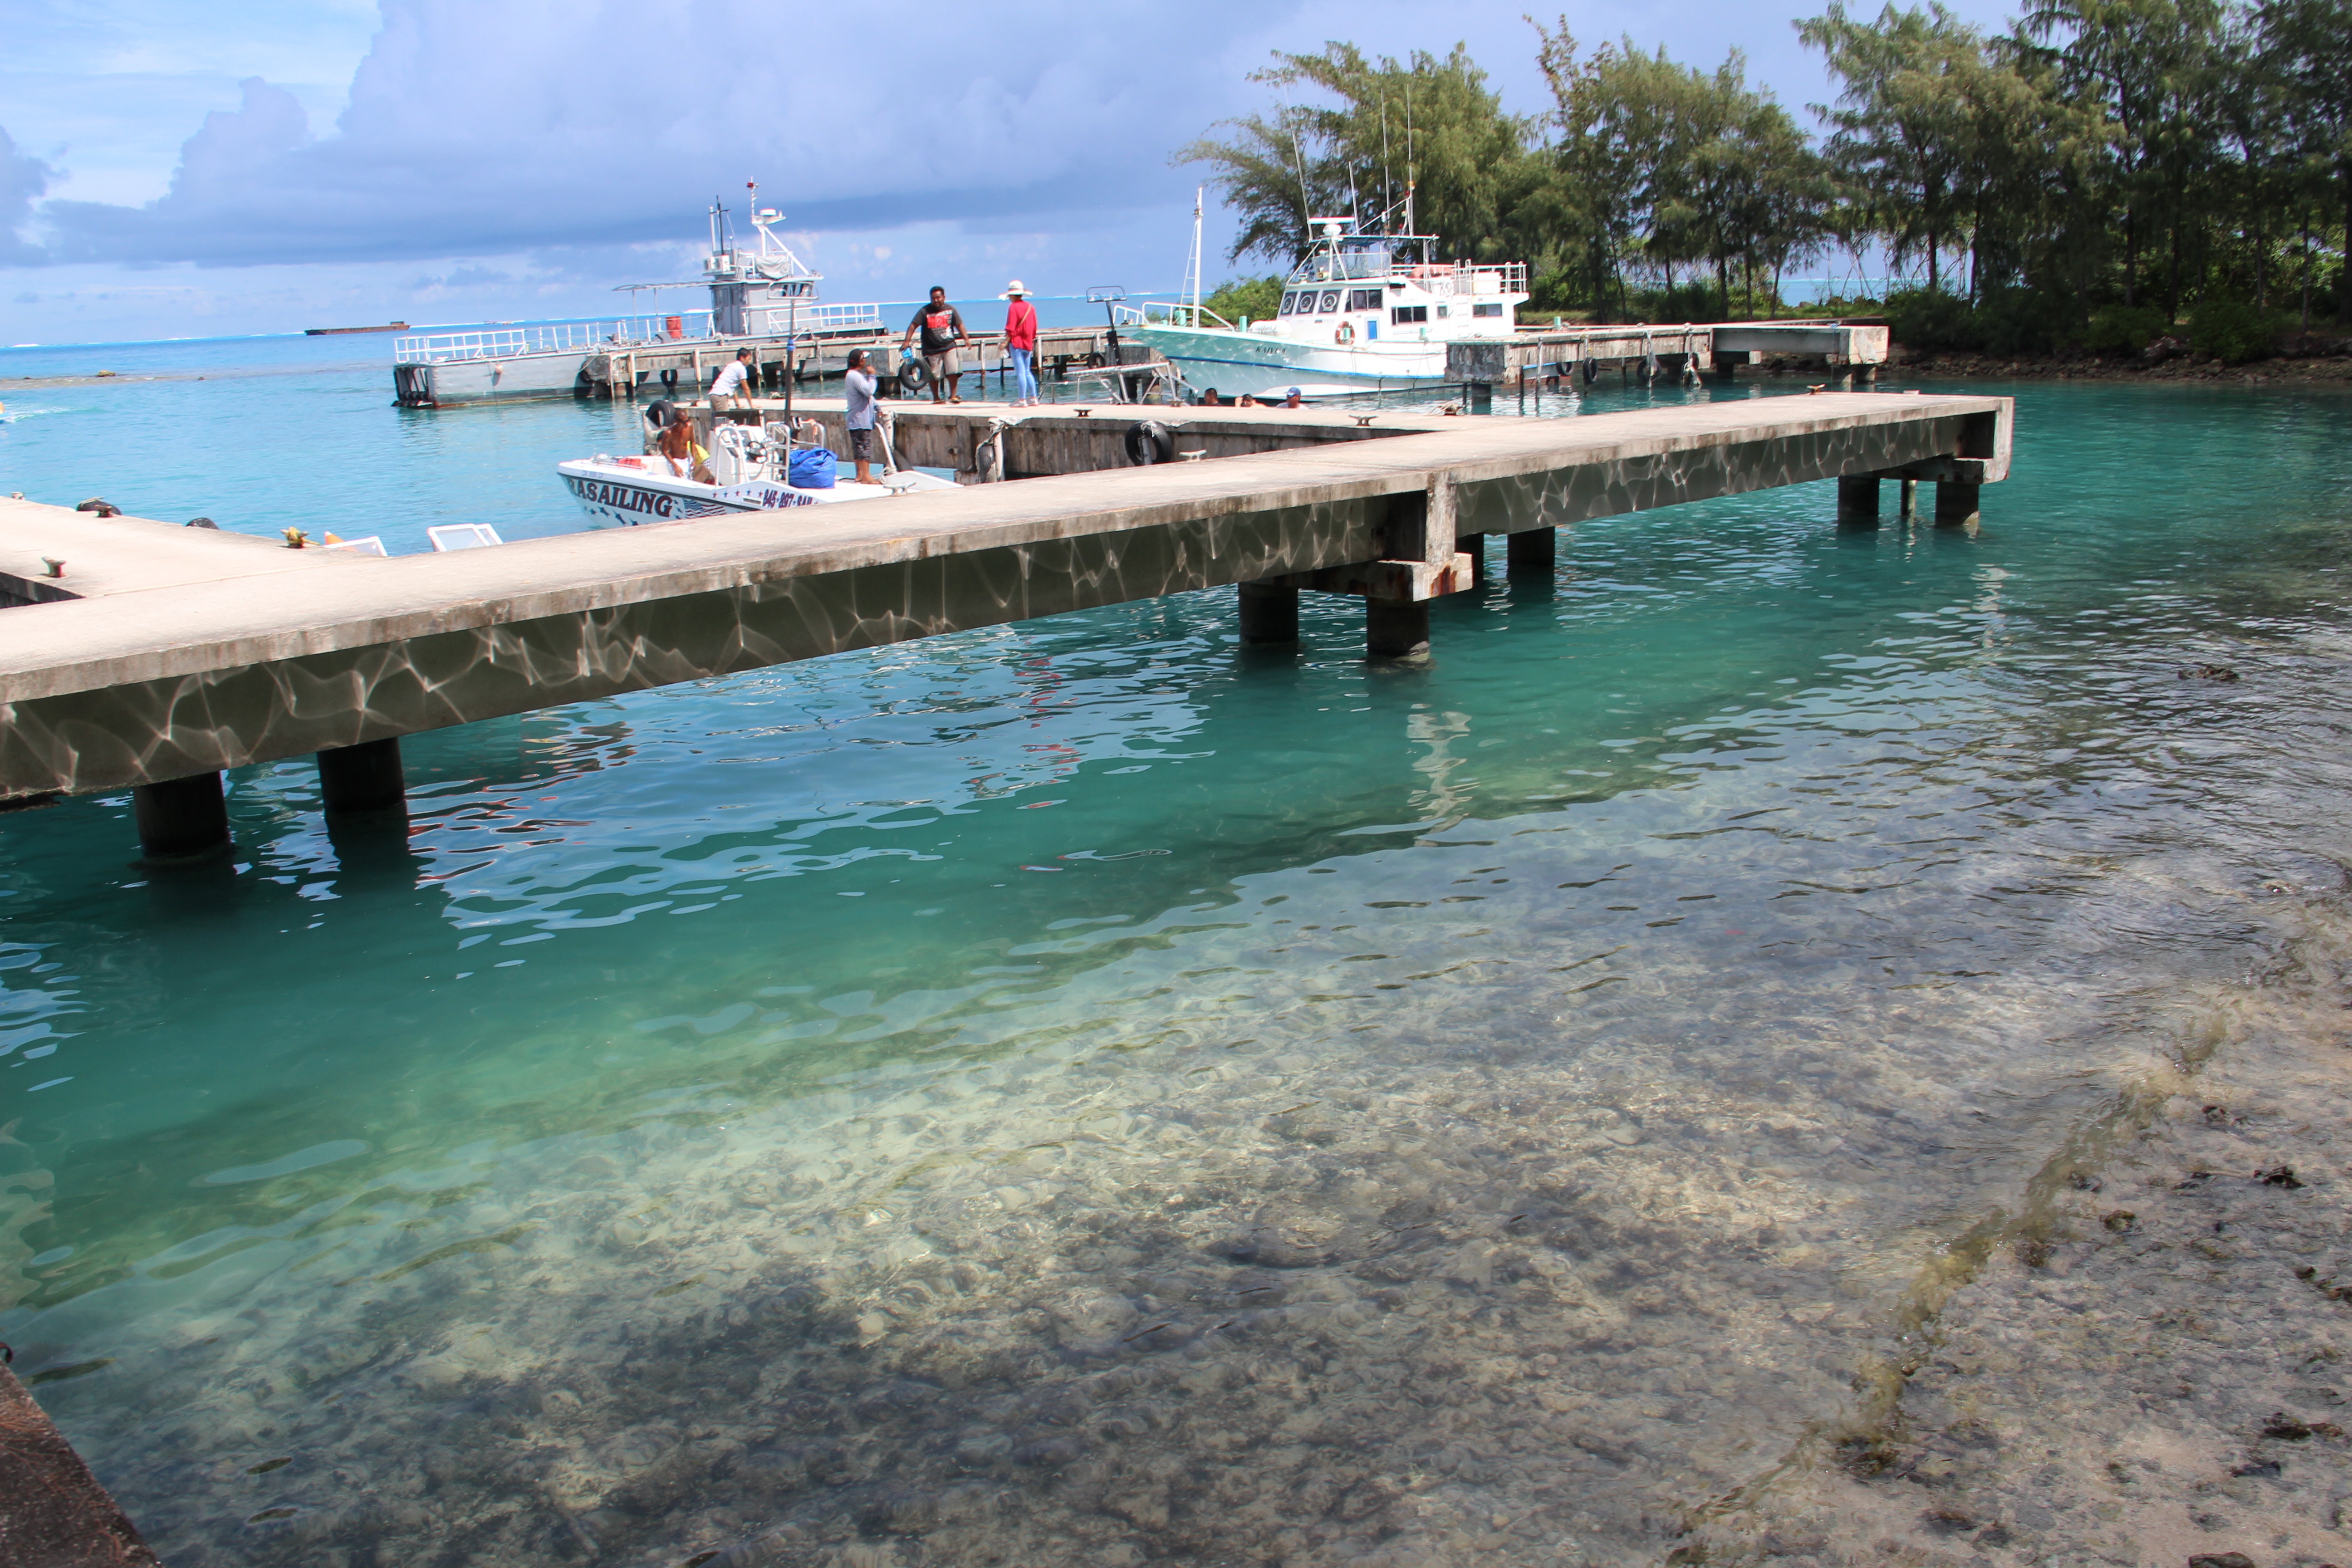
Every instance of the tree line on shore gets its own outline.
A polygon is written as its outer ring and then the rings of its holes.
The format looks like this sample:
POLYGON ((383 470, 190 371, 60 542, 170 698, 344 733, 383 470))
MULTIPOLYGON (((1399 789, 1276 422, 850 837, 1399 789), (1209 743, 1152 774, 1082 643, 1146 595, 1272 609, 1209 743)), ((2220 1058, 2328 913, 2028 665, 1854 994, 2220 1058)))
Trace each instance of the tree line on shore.
MULTIPOLYGON (((1582 51, 1565 26, 1536 25, 1536 56, 1553 101, 1542 113, 1510 115, 1465 48, 1395 60, 1337 42, 1314 54, 1283 54, 1253 79, 1275 90, 1270 111, 1223 123, 1175 156, 1204 164, 1242 222, 1231 255, 1292 263, 1306 250, 1308 216, 1384 211, 1412 184, 1420 231, 1442 237, 1446 255, 1531 262, 1535 309, 1607 320, 1721 320, 1780 310, 1784 279, 1815 267, 1854 279, 1827 308, 1882 307, 1909 345, 2013 353, 2137 348, 2184 323, 2221 358, 2254 358, 2282 332, 2352 321, 2352 270, 2344 264, 2352 211, 2352 3, 2337 0, 2037 0, 2001 34, 1987 34, 1935 2, 1862 20, 1836 0, 1796 26, 1838 89, 1811 131, 1748 75, 1738 51, 1706 71, 1624 41, 1582 51)), ((1238 310, 1270 293, 1261 279, 1224 296, 1238 310)))

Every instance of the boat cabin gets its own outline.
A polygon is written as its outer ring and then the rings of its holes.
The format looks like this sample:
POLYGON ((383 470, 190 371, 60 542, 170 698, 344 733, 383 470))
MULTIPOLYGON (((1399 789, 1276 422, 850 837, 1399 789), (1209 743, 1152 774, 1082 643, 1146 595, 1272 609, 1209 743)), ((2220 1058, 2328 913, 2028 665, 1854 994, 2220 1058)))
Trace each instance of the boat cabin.
POLYGON ((1505 337, 1515 331, 1515 307, 1528 298, 1525 264, 1482 265, 1430 260, 1432 237, 1346 233, 1338 220, 1319 220, 1326 226, 1323 242, 1300 264, 1286 285, 1276 319, 1252 325, 1261 334, 1320 342, 1444 342, 1487 336, 1505 337))

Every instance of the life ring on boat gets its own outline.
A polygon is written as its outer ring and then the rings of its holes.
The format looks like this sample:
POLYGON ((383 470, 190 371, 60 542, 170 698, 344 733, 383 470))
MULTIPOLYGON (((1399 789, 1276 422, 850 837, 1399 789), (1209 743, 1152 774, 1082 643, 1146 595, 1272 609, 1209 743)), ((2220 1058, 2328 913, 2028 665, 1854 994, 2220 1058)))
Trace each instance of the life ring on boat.
POLYGON ((1166 426, 1157 421, 1141 421, 1131 426, 1122 436, 1126 454, 1132 465, 1139 467, 1169 462, 1174 456, 1173 436, 1166 426))
POLYGON ((1352 343, 1356 335, 1352 323, 1343 321, 1336 329, 1334 334, 1335 344, 1343 346, 1352 343))

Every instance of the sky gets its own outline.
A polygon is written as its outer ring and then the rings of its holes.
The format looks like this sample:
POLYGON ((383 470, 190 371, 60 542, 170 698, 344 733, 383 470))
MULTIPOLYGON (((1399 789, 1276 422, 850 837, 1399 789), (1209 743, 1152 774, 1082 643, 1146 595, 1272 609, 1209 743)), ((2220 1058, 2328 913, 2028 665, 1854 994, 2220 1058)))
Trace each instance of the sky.
MULTIPOLYGON (((1197 0, 1182 9, 1132 0, 914 0, 782 9, 753 0, 253 0, 223 12, 172 0, 0 0, 0 346, 271 331, 404 320, 416 324, 623 313, 617 284, 695 277, 709 200, 740 198, 751 179, 833 300, 911 300, 935 281, 961 299, 993 295, 1016 275, 1039 294, 1074 294, 1104 283, 1170 290, 1182 279, 1198 168, 1171 164, 1173 151, 1225 118, 1269 107, 1272 90, 1247 79, 1276 50, 1311 50, 1334 38, 1396 58, 1465 43, 1512 110, 1533 113, 1548 102, 1523 3, 1440 5, 1426 0, 1197 0)), ((1831 89, 1790 25, 1820 5, 1738 0, 1558 0, 1542 13, 1588 46, 1621 36, 1711 68, 1733 47, 1800 118, 1831 89)), ((1269 268, 1223 259, 1234 228, 1210 195, 1208 281, 1269 268)), ((2005 26, 2003 6, 1963 0, 1953 8, 1983 26, 2005 26)))

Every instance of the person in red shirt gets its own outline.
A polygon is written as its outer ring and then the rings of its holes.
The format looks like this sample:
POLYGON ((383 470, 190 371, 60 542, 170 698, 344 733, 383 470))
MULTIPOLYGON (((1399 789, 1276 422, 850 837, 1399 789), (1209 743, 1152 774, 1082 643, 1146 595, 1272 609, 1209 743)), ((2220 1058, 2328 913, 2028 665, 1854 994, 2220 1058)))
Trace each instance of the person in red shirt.
POLYGON ((1002 298, 1009 301, 1004 331, 1006 350, 1015 373, 1016 393, 1013 407, 1037 406, 1040 401, 1034 366, 1037 335, 1037 311, 1025 299, 1026 288, 1018 279, 1012 280, 1002 298))

